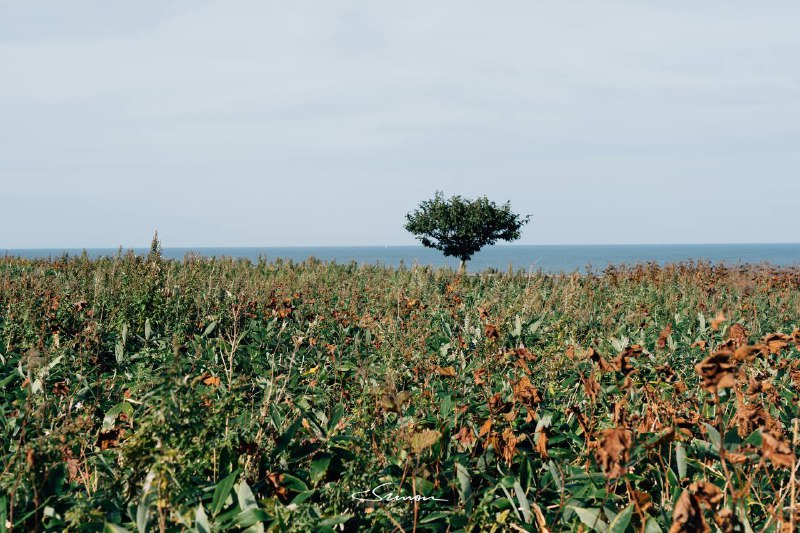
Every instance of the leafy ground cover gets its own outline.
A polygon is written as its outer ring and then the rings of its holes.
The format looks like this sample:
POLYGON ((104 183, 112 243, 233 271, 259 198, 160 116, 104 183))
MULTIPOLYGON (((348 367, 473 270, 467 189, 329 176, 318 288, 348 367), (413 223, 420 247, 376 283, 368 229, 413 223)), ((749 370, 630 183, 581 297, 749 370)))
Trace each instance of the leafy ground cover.
POLYGON ((460 277, 452 271, 323 264, 312 260, 299 264, 200 259, 167 262, 156 253, 90 260, 78 257, 40 261, 0 258, 0 531, 54 530, 447 531, 795 531, 798 517, 796 475, 800 270, 765 266, 647 265, 562 275, 490 272, 460 277))

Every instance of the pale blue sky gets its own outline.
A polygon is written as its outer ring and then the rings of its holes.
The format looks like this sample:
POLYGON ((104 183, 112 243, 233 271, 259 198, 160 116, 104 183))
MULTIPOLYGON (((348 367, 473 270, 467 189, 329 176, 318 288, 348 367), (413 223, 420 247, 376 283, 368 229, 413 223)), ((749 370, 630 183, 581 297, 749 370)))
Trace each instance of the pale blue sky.
POLYGON ((0 248, 49 247, 146 246, 157 227, 166 246, 351 245, 413 244, 415 240, 402 229, 405 213, 439 189, 468 196, 486 194, 534 216, 520 243, 799 242, 800 233, 800 5, 796 1, 624 1, 362 1, 68 1, 0 1, 0 248))

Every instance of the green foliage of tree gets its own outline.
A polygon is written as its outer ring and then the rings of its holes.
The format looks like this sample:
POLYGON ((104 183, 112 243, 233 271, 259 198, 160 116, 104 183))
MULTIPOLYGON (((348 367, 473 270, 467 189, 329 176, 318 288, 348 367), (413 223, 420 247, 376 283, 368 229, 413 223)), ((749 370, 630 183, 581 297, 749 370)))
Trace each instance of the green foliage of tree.
POLYGON ((520 239, 522 226, 529 221, 530 216, 522 216, 511 211, 510 201, 499 206, 484 196, 473 200, 463 198, 457 195, 447 199, 440 190, 433 199, 422 202, 416 210, 406 215, 407 221, 405 228, 419 239, 424 246, 442 251, 445 256, 456 257, 461 260, 461 270, 472 256, 485 246, 494 244, 497 240, 512 241, 520 239))

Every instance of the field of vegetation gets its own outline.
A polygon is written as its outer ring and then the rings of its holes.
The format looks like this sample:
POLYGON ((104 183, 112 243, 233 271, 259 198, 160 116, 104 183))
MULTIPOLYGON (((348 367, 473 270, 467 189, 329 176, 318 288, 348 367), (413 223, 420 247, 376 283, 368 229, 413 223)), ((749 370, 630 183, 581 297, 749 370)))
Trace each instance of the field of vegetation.
POLYGON ((450 270, 324 264, 312 260, 299 264, 192 258, 170 262, 155 253, 91 260, 85 257, 45 260, 0 259, 0 531, 221 531, 598 531, 602 532, 795 531, 800 523, 796 469, 800 375, 800 270, 758 266, 724 267, 705 264, 649 265, 561 275, 491 272, 461 276, 450 270))

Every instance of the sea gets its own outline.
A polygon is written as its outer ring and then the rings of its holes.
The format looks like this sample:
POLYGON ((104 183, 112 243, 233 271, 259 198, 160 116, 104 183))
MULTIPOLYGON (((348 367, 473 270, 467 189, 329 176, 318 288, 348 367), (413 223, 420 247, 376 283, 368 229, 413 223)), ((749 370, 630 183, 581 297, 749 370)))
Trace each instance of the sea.
MULTIPOLYGON (((492 269, 499 270, 561 272, 601 270, 610 265, 653 263, 662 264, 694 260, 732 265, 747 263, 768 263, 781 266, 800 265, 800 243, 786 244, 674 244, 634 245, 497 245, 485 248, 474 256, 468 263, 468 271, 477 272, 492 269)), ((164 257, 181 260, 190 254, 209 257, 226 256, 251 260, 302 262, 310 258, 341 264, 352 263, 396 267, 416 265, 458 268, 458 259, 444 257, 439 251, 419 246, 363 246, 299 247, 168 247, 161 250, 164 257)), ((0 249, 0 255, 17 256, 27 258, 55 258, 66 254, 72 256, 81 255, 84 249, 0 249)), ((91 248, 85 250, 90 257, 113 256, 128 249, 110 248, 91 248)), ((147 254, 148 248, 132 248, 135 253, 147 254)))

